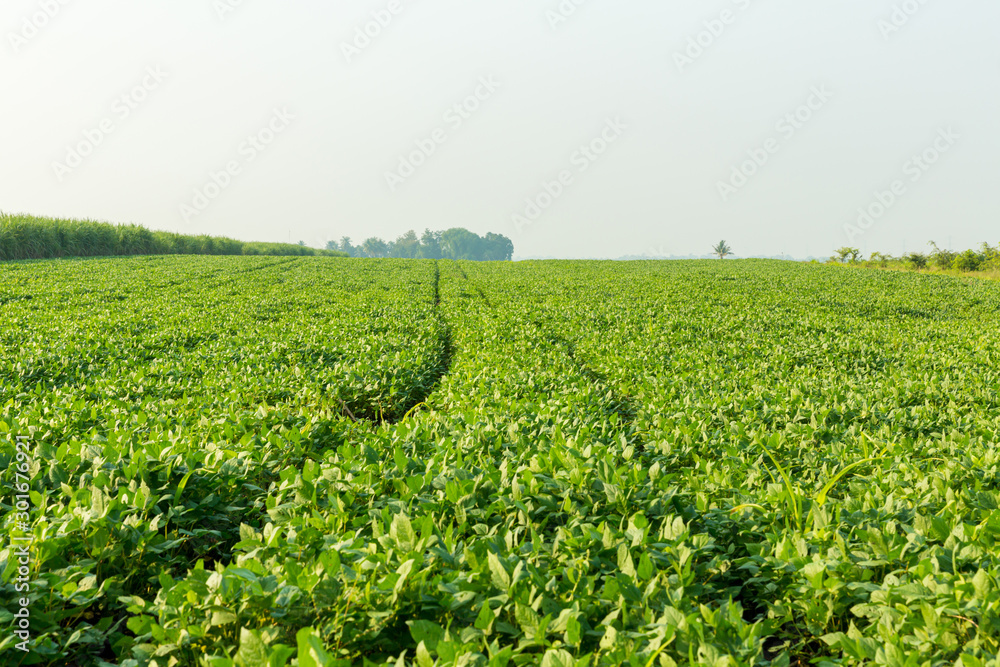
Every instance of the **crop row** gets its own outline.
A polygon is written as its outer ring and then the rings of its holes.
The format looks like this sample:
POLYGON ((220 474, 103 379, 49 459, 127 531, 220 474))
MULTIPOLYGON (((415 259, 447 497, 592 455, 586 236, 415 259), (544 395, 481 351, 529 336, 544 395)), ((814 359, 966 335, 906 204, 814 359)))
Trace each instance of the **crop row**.
MULTIPOLYGON (((127 596, 154 597, 165 577, 184 574, 197 562, 226 562, 243 524, 261 527, 265 490, 284 473, 301 465, 306 456, 342 441, 357 419, 395 419, 422 399, 440 375, 446 335, 434 311, 434 263, 355 264, 348 273, 329 260, 205 259, 174 258, 71 262, 21 267, 4 275, 0 431, 29 436, 36 445, 31 473, 35 579, 31 594, 35 640, 32 655, 59 664, 70 656, 113 657, 143 656, 128 625, 127 596)), ((5 599, 16 599, 11 578, 18 564, 7 549, 1 556, 5 599)), ((13 449, 0 452, 5 469, 12 470, 13 449)), ((13 638, 6 633, 0 651, 13 652, 13 638)))
MULTIPOLYGON (((628 270, 582 271, 567 265, 551 265, 545 281, 511 270, 501 279, 491 267, 469 267, 469 276, 482 285, 503 285, 505 303, 514 303, 532 286, 532 314, 570 344, 574 358, 617 395, 630 397, 641 454, 629 454, 655 481, 616 483, 634 493, 629 509, 656 508, 642 513, 655 529, 672 520, 642 495, 671 486, 687 497, 676 509, 689 526, 696 582, 661 580, 663 591, 683 583, 688 620, 713 640, 692 647, 676 640, 666 652, 678 660, 727 654, 748 661, 817 658, 847 664, 918 659, 917 664, 975 664, 996 659, 998 631, 998 485, 996 444, 1000 430, 997 318, 1000 302, 994 285, 901 275, 845 276, 819 267, 712 263, 680 265, 632 264, 628 270), (725 609, 731 600, 756 631, 732 630, 754 641, 726 645, 702 611, 725 609)), ((655 562, 668 562, 648 540, 642 549, 655 562)), ((644 651, 638 641, 627 652, 644 651)))

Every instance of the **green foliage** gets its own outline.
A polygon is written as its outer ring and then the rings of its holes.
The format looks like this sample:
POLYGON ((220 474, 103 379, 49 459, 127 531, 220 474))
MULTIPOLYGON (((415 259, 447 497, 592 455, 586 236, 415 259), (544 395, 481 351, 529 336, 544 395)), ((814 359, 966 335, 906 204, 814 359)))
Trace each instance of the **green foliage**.
MULTIPOLYGON (((1000 416, 999 287, 993 283, 898 272, 859 272, 782 262, 531 262, 511 264, 434 261, 154 257, 9 265, 0 276, 0 464, 10 469, 13 435, 32 435, 32 532, 37 547, 31 573, 34 665, 197 665, 609 666, 996 665, 1000 651, 1000 416)), ((0 662, 29 665, 8 639, 14 618, 0 611, 0 662)), ((15 557, 0 550, 0 597, 12 609, 15 557)))
POLYGON ((861 258, 861 249, 845 246, 837 249, 833 258, 834 261, 838 261, 842 263, 857 263, 861 258))
MULTIPOLYGON (((870 260, 865 264, 869 267, 888 268, 902 268, 919 271, 930 268, 938 271, 968 273, 1000 270, 1000 251, 986 243, 981 243, 979 249, 956 252, 941 249, 934 242, 929 242, 932 250, 930 254, 911 252, 898 259, 894 258, 890 255, 879 252, 872 253, 870 260)), ((856 263, 857 249, 844 247, 839 249, 830 261, 856 263)))
POLYGON ((891 255, 879 252, 873 252, 870 257, 869 262, 881 268, 887 268, 893 259, 891 255))
POLYGON ((983 262, 983 268, 994 269, 1000 269, 1000 247, 992 247, 986 242, 980 243, 980 252, 983 262))
POLYGON ((961 252, 953 252, 940 249, 932 241, 930 243, 934 250, 930 259, 935 266, 940 269, 951 269, 962 272, 973 272, 1000 268, 1000 251, 985 242, 981 243, 978 251, 972 249, 961 252))
POLYGON ((970 272, 979 270, 985 262, 985 257, 973 250, 967 250, 962 253, 957 254, 953 260, 952 268, 965 272, 970 272))
POLYGON ((932 240, 929 244, 933 250, 930 256, 930 261, 933 266, 939 269, 946 270, 954 267, 957 254, 949 250, 940 249, 932 240))
POLYGON ((914 270, 920 270, 926 268, 928 264, 928 257, 925 253, 911 252, 903 256, 903 258, 908 267, 914 270))
POLYGON ((513 242, 503 235, 488 233, 482 237, 463 228, 453 228, 444 231, 433 232, 428 228, 418 240, 415 231, 410 230, 392 242, 387 242, 377 237, 366 239, 361 246, 354 246, 349 237, 343 237, 340 242, 328 242, 328 249, 343 251, 353 257, 383 258, 387 257, 402 258, 444 259, 478 261, 510 261, 513 255, 513 242))
POLYGON ((121 225, 85 220, 64 220, 21 215, 13 215, 0 212, 0 261, 49 258, 138 255, 184 254, 211 255, 313 255, 346 256, 345 253, 317 250, 300 245, 244 242, 222 237, 195 236, 149 230, 137 225, 121 225))

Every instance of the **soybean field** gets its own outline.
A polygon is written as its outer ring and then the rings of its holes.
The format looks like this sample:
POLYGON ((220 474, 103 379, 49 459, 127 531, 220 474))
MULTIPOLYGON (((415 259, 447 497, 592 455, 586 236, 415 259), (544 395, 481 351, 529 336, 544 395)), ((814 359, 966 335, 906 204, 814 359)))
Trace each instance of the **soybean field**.
POLYGON ((150 256, 7 263, 0 268, 0 463, 5 537, 0 554, 0 665, 272 667, 293 666, 503 667, 851 665, 988 667, 1000 658, 1000 283, 764 260, 654 262, 470 262, 319 257, 150 256))

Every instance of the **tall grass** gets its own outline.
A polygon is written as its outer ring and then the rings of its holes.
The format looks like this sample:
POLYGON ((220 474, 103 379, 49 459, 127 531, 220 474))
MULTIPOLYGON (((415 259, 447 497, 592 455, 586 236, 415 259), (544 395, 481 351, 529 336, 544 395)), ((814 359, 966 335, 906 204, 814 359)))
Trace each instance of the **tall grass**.
POLYGON ((68 257, 176 254, 221 255, 266 255, 275 256, 300 255, 348 256, 343 252, 316 249, 297 245, 277 243, 245 242, 228 238, 203 235, 196 236, 150 230, 138 225, 118 225, 87 220, 64 220, 0 212, 0 261, 68 257))

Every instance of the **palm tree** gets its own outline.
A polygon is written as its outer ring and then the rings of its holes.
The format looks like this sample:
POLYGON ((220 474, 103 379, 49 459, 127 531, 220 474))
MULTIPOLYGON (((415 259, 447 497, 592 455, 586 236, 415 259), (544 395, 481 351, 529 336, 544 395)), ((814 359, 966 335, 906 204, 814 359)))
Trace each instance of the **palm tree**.
POLYGON ((714 254, 718 256, 720 260, 725 259, 726 256, 734 254, 733 253, 730 248, 724 240, 722 240, 712 249, 714 254))
POLYGON ((362 252, 369 258, 383 258, 389 256, 389 246, 385 241, 377 237, 371 237, 365 240, 361 247, 362 252))

